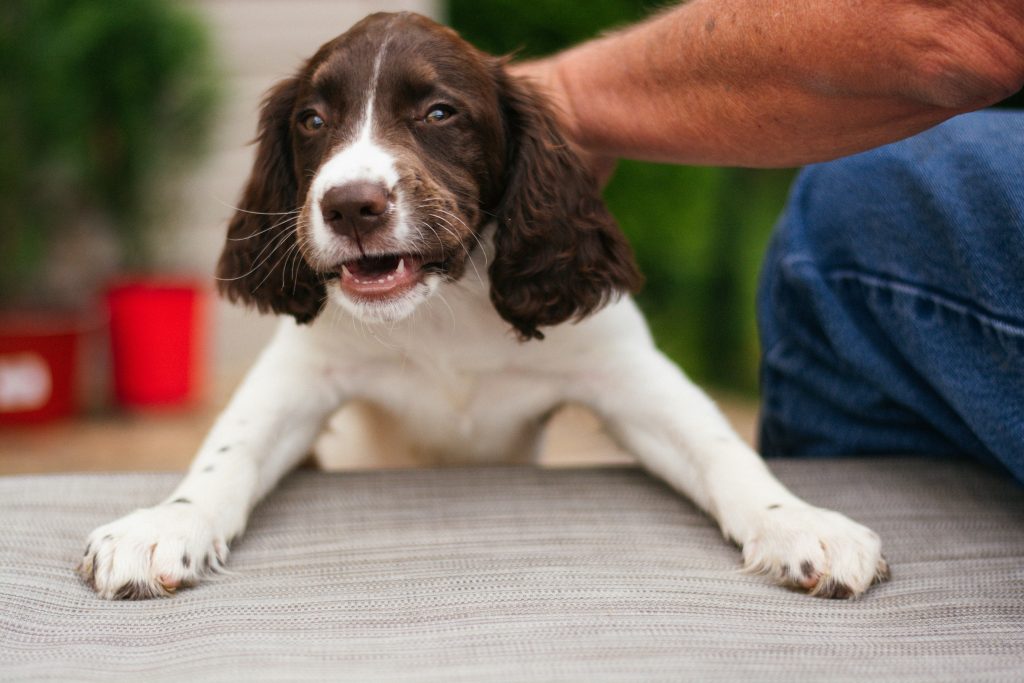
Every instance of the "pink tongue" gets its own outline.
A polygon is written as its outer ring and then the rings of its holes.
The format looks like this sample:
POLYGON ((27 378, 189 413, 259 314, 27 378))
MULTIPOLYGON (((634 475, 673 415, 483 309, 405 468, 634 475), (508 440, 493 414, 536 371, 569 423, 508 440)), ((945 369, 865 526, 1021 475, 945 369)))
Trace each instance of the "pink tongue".
POLYGON ((362 259, 346 264, 349 271, 355 276, 360 279, 371 280, 375 280, 393 273, 397 268, 401 259, 398 257, 373 257, 362 259))

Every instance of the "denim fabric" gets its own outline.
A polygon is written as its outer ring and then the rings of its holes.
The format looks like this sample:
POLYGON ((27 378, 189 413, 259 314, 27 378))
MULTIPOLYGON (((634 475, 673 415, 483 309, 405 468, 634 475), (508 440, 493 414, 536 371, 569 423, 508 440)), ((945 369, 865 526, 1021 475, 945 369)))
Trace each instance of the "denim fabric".
POLYGON ((898 454, 969 455, 1004 468, 1024 483, 1024 112, 988 112, 963 115, 910 139, 855 156, 806 168, 797 178, 767 254, 758 296, 758 315, 763 351, 761 377, 764 402, 759 445, 766 455, 898 454))

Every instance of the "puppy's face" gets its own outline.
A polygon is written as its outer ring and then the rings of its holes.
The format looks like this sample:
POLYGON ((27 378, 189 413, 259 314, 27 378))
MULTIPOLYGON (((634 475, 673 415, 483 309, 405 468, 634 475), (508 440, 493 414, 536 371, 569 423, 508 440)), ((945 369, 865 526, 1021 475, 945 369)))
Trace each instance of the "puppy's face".
POLYGON ((308 322, 328 299, 366 321, 393 321, 407 316, 443 284, 461 279, 484 226, 495 220, 495 254, 490 264, 491 298, 497 311, 525 338, 543 337, 538 328, 592 312, 616 292, 634 289, 640 282, 628 248, 600 199, 594 182, 564 141, 543 99, 528 84, 515 81, 505 71, 503 61, 479 52, 451 31, 418 14, 372 14, 340 37, 322 46, 295 76, 278 84, 264 100, 255 166, 230 229, 218 272, 226 295, 308 322))
POLYGON ((405 317, 444 281, 462 276, 470 246, 484 221, 483 207, 494 202, 494 189, 500 181, 505 153, 505 138, 491 62, 450 31, 417 16, 376 16, 365 20, 323 48, 312 58, 300 83, 293 111, 292 140, 301 206, 297 231, 302 256, 317 272, 327 274, 327 296, 356 315, 367 320, 390 320, 405 317))

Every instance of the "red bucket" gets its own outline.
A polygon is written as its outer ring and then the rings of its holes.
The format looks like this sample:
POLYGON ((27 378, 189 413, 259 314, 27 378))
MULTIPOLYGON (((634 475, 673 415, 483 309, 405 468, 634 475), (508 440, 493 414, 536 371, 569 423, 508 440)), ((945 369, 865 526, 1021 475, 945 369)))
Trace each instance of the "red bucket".
POLYGON ((119 281, 108 288, 106 296, 109 313, 115 397, 122 406, 133 408, 155 408, 185 406, 199 397, 204 379, 205 345, 205 313, 206 291, 198 281, 189 279, 141 278, 119 281))
POLYGON ((0 316, 0 425, 15 425, 39 423, 70 416, 78 409, 79 352, 83 326, 81 316, 43 313, 7 313, 0 316))

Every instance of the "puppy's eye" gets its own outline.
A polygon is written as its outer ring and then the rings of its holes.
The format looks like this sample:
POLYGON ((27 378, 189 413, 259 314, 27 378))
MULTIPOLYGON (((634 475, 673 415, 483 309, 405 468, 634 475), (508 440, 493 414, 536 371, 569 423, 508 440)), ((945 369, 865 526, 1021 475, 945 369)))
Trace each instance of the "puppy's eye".
POLYGON ((455 114, 455 110, 450 106, 443 104, 435 104, 429 107, 427 114, 422 118, 423 122, 430 124, 434 124, 442 122, 450 118, 455 114))
POLYGON ((302 115, 300 119, 300 126, 307 132, 314 133, 320 130, 326 126, 325 120, 316 112, 307 112, 302 115))

